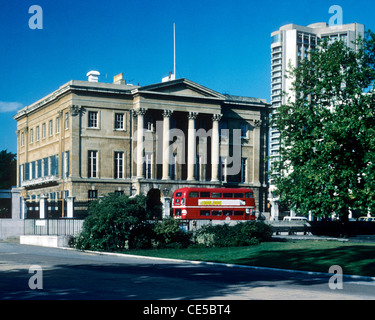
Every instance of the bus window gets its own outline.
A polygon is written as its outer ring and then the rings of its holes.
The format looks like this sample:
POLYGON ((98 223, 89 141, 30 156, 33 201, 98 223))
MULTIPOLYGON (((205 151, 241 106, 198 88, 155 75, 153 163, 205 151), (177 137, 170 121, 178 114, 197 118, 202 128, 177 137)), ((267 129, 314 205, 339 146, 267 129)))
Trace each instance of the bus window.
POLYGON ((222 211, 221 210, 219 211, 212 211, 212 216, 221 216, 222 215, 222 211))
POLYGON ((233 198, 233 193, 223 193, 223 197, 226 198, 233 198))
POLYGON ((245 213, 242 211, 234 211, 234 215, 237 216, 243 215, 245 213))
POLYGON ((181 209, 175 209, 175 216, 181 216, 181 209))
POLYGON ((232 216, 233 212, 232 210, 224 210, 223 213, 224 216, 232 216))
POLYGON ((210 211, 208 210, 201 210, 200 212, 200 216, 210 216, 210 211))
POLYGON ((177 192, 176 195, 176 197, 181 197, 182 196, 182 192, 177 192))
POLYGON ((248 191, 245 195, 245 198, 253 198, 253 193, 249 192, 248 191))
POLYGON ((234 193, 234 198, 244 198, 244 194, 242 193, 234 193))
POLYGON ((213 192, 212 194, 212 198, 221 198, 222 196, 222 194, 220 193, 213 192))
POLYGON ((194 198, 198 198, 199 197, 199 193, 197 192, 190 192, 189 195, 189 197, 194 198))
POLYGON ((203 198, 210 198, 210 192, 200 192, 200 197, 203 198))

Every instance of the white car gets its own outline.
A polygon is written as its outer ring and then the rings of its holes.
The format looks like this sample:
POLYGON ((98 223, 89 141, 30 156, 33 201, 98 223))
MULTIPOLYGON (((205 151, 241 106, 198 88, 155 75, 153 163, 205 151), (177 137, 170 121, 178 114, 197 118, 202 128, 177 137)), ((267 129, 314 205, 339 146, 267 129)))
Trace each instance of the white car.
POLYGON ((283 218, 283 221, 307 221, 307 218, 305 217, 296 216, 290 217, 292 216, 287 216, 283 218))

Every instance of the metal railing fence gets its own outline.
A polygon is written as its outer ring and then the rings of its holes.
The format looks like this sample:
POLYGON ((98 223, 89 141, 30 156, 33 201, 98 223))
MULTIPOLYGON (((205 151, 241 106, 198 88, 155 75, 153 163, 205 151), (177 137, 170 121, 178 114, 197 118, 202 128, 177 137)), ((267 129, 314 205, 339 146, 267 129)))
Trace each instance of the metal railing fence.
POLYGON ((81 232, 84 219, 64 218, 60 219, 24 219, 24 235, 53 235, 60 236, 73 235, 71 236, 77 235, 81 232))

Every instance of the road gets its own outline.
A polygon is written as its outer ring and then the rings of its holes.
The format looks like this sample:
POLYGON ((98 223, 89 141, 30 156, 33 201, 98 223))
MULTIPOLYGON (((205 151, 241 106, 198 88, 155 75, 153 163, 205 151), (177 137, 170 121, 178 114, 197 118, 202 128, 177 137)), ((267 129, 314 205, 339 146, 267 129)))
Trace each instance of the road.
POLYGON ((64 299, 69 300, 88 299, 155 300, 163 299, 170 300, 220 299, 231 300, 268 299, 285 299, 289 300, 300 299, 375 299, 375 282, 362 279, 345 279, 342 290, 331 290, 328 285, 329 275, 311 275, 271 270, 250 269, 215 265, 195 264, 186 262, 168 261, 138 257, 103 255, 63 249, 21 245, 3 242, 0 246, 0 300, 25 299, 64 299), (29 268, 33 265, 41 266, 40 272, 29 273, 29 268), (29 282, 36 284, 41 278, 40 289, 30 289, 29 282))

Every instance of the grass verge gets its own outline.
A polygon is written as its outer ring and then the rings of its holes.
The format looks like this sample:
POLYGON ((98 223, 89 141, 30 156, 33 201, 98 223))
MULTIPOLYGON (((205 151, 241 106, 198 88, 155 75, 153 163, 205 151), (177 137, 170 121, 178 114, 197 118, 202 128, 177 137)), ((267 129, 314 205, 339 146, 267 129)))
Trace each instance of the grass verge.
POLYGON ((256 266, 298 270, 322 272, 327 273, 330 266, 335 265, 342 266, 344 274, 368 276, 375 276, 375 244, 342 242, 334 241, 308 241, 266 242, 254 246, 242 247, 204 248, 168 249, 133 250, 125 252, 131 254, 158 257, 190 260, 205 261, 256 266))

